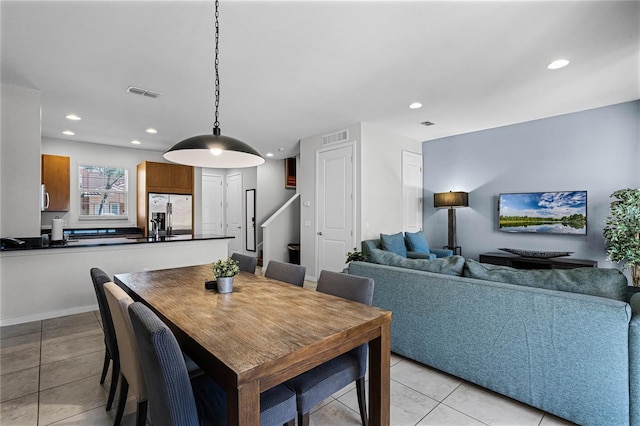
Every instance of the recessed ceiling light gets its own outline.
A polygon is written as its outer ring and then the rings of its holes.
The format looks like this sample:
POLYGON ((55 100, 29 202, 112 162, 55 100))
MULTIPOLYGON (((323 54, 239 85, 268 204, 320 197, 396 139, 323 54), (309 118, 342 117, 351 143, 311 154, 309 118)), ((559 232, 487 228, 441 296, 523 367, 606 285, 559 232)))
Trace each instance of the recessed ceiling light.
POLYGON ((411 109, 418 109, 422 107, 423 105, 419 102, 414 102, 409 105, 410 110, 411 109))
POLYGON ((71 136, 75 135, 75 133, 69 130, 64 130, 66 131, 61 132, 65 135, 71 136))
POLYGON ((570 63, 570 61, 566 59, 557 59, 559 60, 555 60, 548 65, 547 68, 553 70, 562 68, 566 66, 570 63))
POLYGON ((277 150, 282 151, 284 151, 285 148, 283 147, 281 147, 277 150))
POLYGON ((274 154, 269 152, 269 153, 266 154, 267 157, 273 157, 274 155, 274 154))
POLYGON ((135 145, 140 145, 141 143, 140 141, 136 140, 132 140, 131 143, 135 145))
POLYGON ((145 130, 147 131, 146 132, 150 134, 157 134, 157 130, 153 128, 149 128, 145 130))
POLYGON ((74 114, 70 114, 66 116, 67 119, 75 121, 81 120, 81 117, 78 116, 74 114))

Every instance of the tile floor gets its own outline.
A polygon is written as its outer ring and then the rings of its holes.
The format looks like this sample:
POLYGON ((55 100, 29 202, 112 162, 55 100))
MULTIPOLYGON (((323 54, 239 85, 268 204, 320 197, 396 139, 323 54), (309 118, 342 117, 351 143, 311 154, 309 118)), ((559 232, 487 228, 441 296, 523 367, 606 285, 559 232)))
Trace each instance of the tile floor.
MULTIPOLYGON (((116 407, 107 413, 105 407, 109 386, 109 377, 104 385, 99 384, 104 352, 104 346, 99 311, 0 328, 0 422, 1 426, 27 425, 112 425, 116 407)), ((571 425, 568 422, 401 357, 392 355, 391 364, 391 425, 571 425)), ((324 401, 310 415, 311 425, 360 425, 355 388, 353 384, 324 401)), ((129 398, 122 425, 135 424, 135 401, 129 398)))

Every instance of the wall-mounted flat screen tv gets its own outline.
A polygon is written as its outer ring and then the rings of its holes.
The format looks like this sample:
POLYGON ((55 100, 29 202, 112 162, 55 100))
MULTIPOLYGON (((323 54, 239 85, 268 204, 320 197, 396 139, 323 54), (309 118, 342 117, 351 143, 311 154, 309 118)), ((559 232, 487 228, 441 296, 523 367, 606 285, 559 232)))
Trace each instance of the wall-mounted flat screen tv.
POLYGON ((587 229, 587 191, 569 191, 566 192, 503 193, 499 195, 499 230, 505 232, 514 232, 552 234, 586 235, 587 229))

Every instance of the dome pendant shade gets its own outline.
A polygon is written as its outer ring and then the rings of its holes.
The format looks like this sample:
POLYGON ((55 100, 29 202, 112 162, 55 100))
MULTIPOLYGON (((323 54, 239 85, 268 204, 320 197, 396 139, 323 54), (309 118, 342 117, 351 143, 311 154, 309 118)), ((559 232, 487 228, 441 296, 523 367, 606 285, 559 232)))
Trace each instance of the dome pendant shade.
POLYGON ((166 160, 173 162, 197 167, 220 168, 241 168, 258 166, 266 162, 260 155, 260 154, 247 144, 234 138, 220 135, 220 128, 214 128, 213 135, 201 135, 188 138, 178 143, 165 152, 163 156, 166 160))

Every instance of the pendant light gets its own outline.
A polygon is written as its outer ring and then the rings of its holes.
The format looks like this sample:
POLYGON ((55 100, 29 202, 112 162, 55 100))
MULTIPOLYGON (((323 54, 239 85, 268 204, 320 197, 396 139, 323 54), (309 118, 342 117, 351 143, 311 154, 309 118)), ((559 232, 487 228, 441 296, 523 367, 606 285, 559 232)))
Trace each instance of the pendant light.
POLYGON ((177 163, 199 167, 222 168, 240 168, 257 166, 265 162, 264 158, 248 144, 234 138, 221 135, 219 124, 219 104, 220 92, 218 48, 219 32, 219 1, 215 0, 215 7, 215 121, 212 135, 204 135, 194 136, 177 143, 162 155, 166 160, 177 163))

